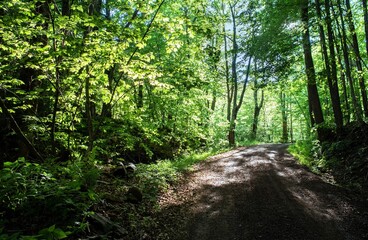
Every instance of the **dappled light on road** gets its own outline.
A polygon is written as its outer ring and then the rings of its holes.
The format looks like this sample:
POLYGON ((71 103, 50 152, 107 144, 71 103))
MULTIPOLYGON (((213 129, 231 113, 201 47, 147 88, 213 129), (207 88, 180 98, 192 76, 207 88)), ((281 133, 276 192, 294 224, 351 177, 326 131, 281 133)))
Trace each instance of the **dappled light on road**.
POLYGON ((316 175, 308 171, 302 166, 296 163, 292 156, 286 152, 287 145, 274 145, 270 144, 238 149, 214 157, 196 167, 190 179, 189 188, 192 196, 181 204, 188 207, 189 218, 187 223, 188 239, 310 239, 360 239, 353 235, 361 233, 350 233, 349 228, 350 224, 348 219, 354 214, 352 208, 342 190, 337 187, 324 182, 316 175))

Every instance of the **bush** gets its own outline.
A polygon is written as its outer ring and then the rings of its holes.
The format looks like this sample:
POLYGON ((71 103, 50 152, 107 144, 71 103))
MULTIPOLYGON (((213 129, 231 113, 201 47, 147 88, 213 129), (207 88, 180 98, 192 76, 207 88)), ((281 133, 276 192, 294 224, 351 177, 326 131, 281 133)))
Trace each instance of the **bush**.
POLYGON ((304 140, 302 141, 298 141, 294 144, 290 145, 289 149, 290 153, 296 157, 300 163, 315 171, 318 171, 321 167, 322 169, 321 152, 321 147, 318 140, 304 140))
POLYGON ((71 164, 67 167, 56 165, 46 167, 46 164, 42 165, 25 161, 23 157, 14 162, 5 162, 4 167, 0 172, 0 227, 5 234, 7 230, 17 231, 22 234, 35 234, 43 236, 47 233, 48 235, 63 236, 62 230, 56 227, 50 228, 50 225, 55 225, 61 228, 74 230, 78 230, 79 227, 75 225, 75 222, 83 221, 84 215, 95 199, 96 197, 93 191, 98 175, 97 169, 88 167, 82 168, 85 165, 71 164))
MULTIPOLYGON (((292 154, 297 157, 300 162, 308 167, 313 171, 318 173, 327 172, 332 175, 336 182, 342 185, 356 189, 368 188, 368 176, 367 172, 368 168, 368 160, 367 156, 368 152, 368 138, 366 134, 368 129, 368 125, 364 124, 350 123, 342 129, 340 135, 325 134, 322 142, 316 140, 300 141, 290 147, 289 149, 292 154)), ((325 129, 324 133, 329 132, 325 129)))

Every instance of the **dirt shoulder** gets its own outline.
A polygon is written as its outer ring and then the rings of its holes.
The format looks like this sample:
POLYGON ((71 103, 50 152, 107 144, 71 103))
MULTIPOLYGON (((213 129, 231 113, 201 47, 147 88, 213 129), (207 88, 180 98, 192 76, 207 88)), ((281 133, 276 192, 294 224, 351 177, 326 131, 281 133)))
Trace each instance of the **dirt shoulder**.
POLYGON ((368 239, 368 212, 366 206, 366 200, 359 200, 355 195, 344 189, 325 182, 318 176, 310 172, 302 166, 296 163, 295 159, 286 151, 288 145, 280 144, 269 144, 237 149, 211 158, 207 161, 197 165, 193 171, 185 175, 180 183, 174 186, 160 198, 160 210, 157 214, 159 233, 156 239, 198 239, 202 240, 211 239, 299 239, 368 239))

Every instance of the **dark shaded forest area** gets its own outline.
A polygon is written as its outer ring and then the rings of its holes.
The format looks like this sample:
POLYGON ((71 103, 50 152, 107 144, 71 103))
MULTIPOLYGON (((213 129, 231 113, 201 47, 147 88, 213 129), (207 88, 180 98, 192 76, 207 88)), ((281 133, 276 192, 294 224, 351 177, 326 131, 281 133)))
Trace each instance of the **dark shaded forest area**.
POLYGON ((217 152, 238 146, 271 142, 291 143, 290 150, 301 162, 318 174, 328 174, 333 182, 361 193, 366 193, 368 180, 368 100, 367 96, 368 34, 368 12, 366 0, 156 0, 7 0, 0 3, 0 239, 58 239, 83 237, 100 231, 117 233, 127 239, 141 239, 145 229, 158 228, 149 215, 157 206, 157 196, 194 164, 217 152), (101 213, 109 202, 119 203, 123 215, 106 217, 109 213, 101 213))

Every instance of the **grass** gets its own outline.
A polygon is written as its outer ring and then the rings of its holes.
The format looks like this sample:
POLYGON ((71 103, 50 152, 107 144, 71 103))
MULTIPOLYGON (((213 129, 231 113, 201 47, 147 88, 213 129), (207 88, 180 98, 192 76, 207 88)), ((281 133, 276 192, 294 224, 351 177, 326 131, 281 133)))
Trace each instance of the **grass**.
POLYGON ((200 162, 205 160, 209 157, 217 154, 224 151, 226 149, 222 150, 207 151, 198 153, 192 153, 185 155, 179 157, 173 160, 161 160, 155 163, 149 164, 139 164, 137 167, 136 178, 136 182, 137 186, 141 189, 145 198, 150 200, 155 201, 160 191, 167 189, 170 184, 175 182, 178 178, 183 172, 190 171, 194 165, 200 162))
POLYGON ((185 171, 190 170, 193 165, 200 162, 205 160, 209 157, 218 153, 219 152, 203 152, 201 153, 196 153, 184 156, 181 157, 172 162, 171 163, 172 167, 178 172, 182 172, 185 171))
POLYGON ((295 157, 296 157, 299 162, 303 165, 304 165, 313 170, 316 167, 315 156, 314 156, 316 148, 315 144, 311 141, 306 140, 304 141, 298 141, 294 144, 290 145, 288 149, 291 154, 295 157))
POLYGON ((183 173, 192 169, 193 165, 206 160, 209 157, 225 150, 221 150, 192 153, 188 153, 173 160, 162 160, 149 164, 138 164, 133 178, 127 180, 119 179, 114 185, 114 187, 111 191, 105 188, 102 190, 107 192, 110 195, 121 195, 125 194, 125 190, 119 191, 114 191, 118 188, 125 189, 129 186, 134 186, 140 189, 143 196, 143 201, 138 204, 126 203, 122 205, 119 203, 114 203, 107 208, 104 206, 97 207, 97 209, 105 209, 104 211, 109 213, 108 215, 114 216, 118 215, 117 224, 123 226, 127 230, 127 234, 123 239, 141 239, 148 234, 155 236, 163 231, 157 219, 157 214, 161 211, 157 200, 161 193, 168 189, 169 186, 175 183, 179 180, 183 173))
POLYGON ((322 175, 327 173, 334 177, 334 184, 336 184, 358 192, 363 191, 367 191, 367 175, 362 174, 367 167, 366 152, 360 145, 349 144, 348 140, 344 140, 335 142, 325 142, 319 145, 319 141, 307 141, 300 141, 290 146, 288 150, 301 164, 306 166, 313 172, 317 174, 322 175))

